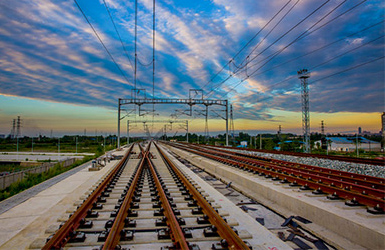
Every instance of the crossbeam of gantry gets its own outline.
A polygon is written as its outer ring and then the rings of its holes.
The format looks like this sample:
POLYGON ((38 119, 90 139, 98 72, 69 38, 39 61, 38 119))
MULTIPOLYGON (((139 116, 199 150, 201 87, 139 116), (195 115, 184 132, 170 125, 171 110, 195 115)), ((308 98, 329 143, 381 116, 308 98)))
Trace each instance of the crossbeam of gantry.
POLYGON ((120 127, 121 113, 120 115, 121 110, 121 106, 128 105, 136 105, 140 107, 145 104, 178 104, 178 105, 182 104, 189 105, 191 109, 193 105, 205 105, 206 107, 211 106, 221 106, 225 107, 225 115, 224 119, 226 123, 226 146, 228 146, 228 100, 212 99, 203 99, 205 98, 195 99, 191 98, 185 99, 160 98, 160 99, 135 98, 131 98, 125 99, 119 98, 118 101, 118 148, 120 148, 120 127))
POLYGON ((213 105, 223 106, 227 107, 228 101, 228 100, 205 99, 170 99, 166 98, 162 99, 156 99, 138 98, 134 98, 132 99, 119 99, 119 104, 122 105, 133 104, 137 105, 150 104, 185 104, 193 106, 194 105, 200 105, 198 104, 210 106, 213 105))

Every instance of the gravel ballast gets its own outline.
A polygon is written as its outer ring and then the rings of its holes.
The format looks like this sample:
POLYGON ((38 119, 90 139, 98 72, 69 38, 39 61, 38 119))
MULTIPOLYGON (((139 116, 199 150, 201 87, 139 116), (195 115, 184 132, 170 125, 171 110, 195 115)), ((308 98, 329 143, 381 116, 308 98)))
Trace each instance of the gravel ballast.
POLYGON ((321 158, 307 157, 302 157, 280 154, 273 154, 269 153, 255 152, 240 150, 233 150, 241 153, 254 155, 262 157, 270 158, 284 161, 321 167, 343 171, 353 173, 371 176, 385 178, 385 168, 382 166, 356 163, 325 159, 321 158))

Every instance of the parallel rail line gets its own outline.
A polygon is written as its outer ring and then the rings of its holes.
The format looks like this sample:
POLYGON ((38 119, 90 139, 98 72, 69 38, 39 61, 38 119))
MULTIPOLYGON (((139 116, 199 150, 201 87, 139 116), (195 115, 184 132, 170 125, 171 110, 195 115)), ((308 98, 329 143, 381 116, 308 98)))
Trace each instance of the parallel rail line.
POLYGON ((199 249, 199 245, 190 243, 187 239, 192 237, 191 229, 196 231, 198 243, 210 244, 218 246, 224 246, 229 249, 250 249, 248 243, 244 242, 226 221, 170 159, 164 151, 154 143, 149 143, 146 149, 132 144, 123 158, 117 165, 68 219, 47 242, 43 249, 55 249, 90 246, 94 247, 102 245, 99 249, 117 249, 129 244, 153 244, 141 242, 148 231, 151 235, 158 233, 158 240, 151 237, 150 241, 156 244, 164 244, 171 240, 172 246, 164 249, 199 249), (135 160, 136 167, 131 165, 131 169, 126 168, 127 163, 134 154, 133 150, 134 146, 140 148, 139 159, 135 160), (157 151, 162 158, 156 162, 163 165, 161 172, 154 164, 154 151, 150 152, 150 148, 152 144, 156 146, 157 151), (134 241, 134 235, 141 233, 138 240, 134 241), (181 216, 178 206, 185 211, 181 216), (154 217, 148 217, 153 210, 154 217), (200 211, 195 216, 193 210, 200 211), (168 192, 168 187, 172 189, 172 193, 168 192), (210 232, 206 236, 206 228, 210 232), (205 238, 199 238, 202 233, 205 238), (175 193, 180 192, 182 197, 175 193), (221 243, 216 243, 221 239, 221 243), (175 191, 176 186, 179 190, 175 191), (162 177, 166 178, 165 182, 162 177), (170 178, 174 179, 175 183, 170 178))
POLYGON ((143 150, 141 150, 144 155, 141 161, 135 172, 135 174, 125 197, 110 231, 104 245, 103 246, 103 250, 114 249, 119 243, 122 230, 124 227, 124 221, 128 214, 128 210, 132 201, 134 194, 140 175, 142 174, 145 162, 144 160, 147 155, 148 157, 148 150, 147 150, 143 153, 143 150))
POLYGON ((263 157, 236 152, 204 146, 198 147, 193 145, 192 148, 198 149, 202 147, 213 150, 221 152, 225 154, 232 158, 239 156, 239 160, 250 163, 256 163, 256 161, 260 162, 261 161, 266 162, 273 167, 276 165, 283 167, 293 168, 299 171, 304 171, 309 174, 311 172, 317 175, 328 178, 336 179, 341 181, 348 182, 372 188, 381 190, 385 190, 385 180, 382 178, 371 176, 341 171, 322 167, 314 166, 303 164, 290 162, 263 157), (253 159, 249 160, 246 159, 253 159))
POLYGON ((42 249, 44 250, 55 249, 59 249, 63 247, 70 239, 74 235, 76 230, 80 225, 81 221, 84 220, 87 215, 88 211, 90 211, 101 195, 103 191, 107 188, 107 186, 115 175, 124 165, 128 159, 134 145, 132 145, 119 163, 89 196, 83 203, 74 213, 65 224, 60 227, 60 228, 46 244, 42 249))
POLYGON ((161 154, 163 158, 167 163, 174 171, 182 181, 185 186, 193 196, 197 202, 199 206, 203 209, 204 213, 208 216, 210 221, 217 229, 219 234, 222 238, 227 240, 230 249, 250 249, 245 243, 230 227, 224 220, 198 191, 179 170, 168 158, 160 148, 156 145, 161 154))
MULTIPOLYGON (((351 157, 342 156, 330 155, 325 155, 308 153, 292 152, 283 151, 267 150, 256 149, 242 148, 241 150, 255 152, 267 153, 276 154, 280 154, 296 156, 303 157, 310 157, 327 159, 334 160, 350 162, 355 163, 367 164, 385 166, 385 161, 382 159, 357 158, 351 157)), ((216 146, 216 147, 228 149, 240 150, 240 148, 235 147, 221 146, 216 146)))
POLYGON ((360 185, 355 178, 340 178, 347 173, 340 171, 340 173, 334 171, 332 175, 325 175, 318 170, 318 172, 313 172, 314 166, 308 166, 305 171, 289 166, 279 166, 278 164, 255 159, 250 159, 250 157, 240 156, 230 152, 205 148, 192 145, 170 143, 170 145, 192 153, 200 155, 208 158, 258 174, 282 183, 290 183, 291 186, 302 186, 301 189, 306 190, 314 189, 313 194, 329 194, 328 198, 333 199, 347 199, 346 204, 353 206, 364 205, 369 206, 368 212, 377 213, 383 213, 385 206, 385 192, 383 188, 384 179, 379 178, 372 188, 365 185, 360 185))

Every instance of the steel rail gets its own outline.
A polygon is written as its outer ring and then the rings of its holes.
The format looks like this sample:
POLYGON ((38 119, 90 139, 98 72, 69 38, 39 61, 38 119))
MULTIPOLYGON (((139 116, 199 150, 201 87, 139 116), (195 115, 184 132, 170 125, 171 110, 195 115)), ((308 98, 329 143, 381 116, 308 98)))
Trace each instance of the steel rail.
POLYGON ((117 215, 112 226, 105 242, 102 249, 107 250, 115 249, 118 244, 120 240, 120 234, 124 226, 124 221, 128 214, 128 209, 132 200, 138 181, 142 172, 144 168, 145 162, 145 158, 149 151, 146 150, 136 170, 136 172, 130 186, 124 199, 117 215))
POLYGON ((167 219, 167 223, 169 227, 171 230, 171 238, 175 245, 176 249, 180 249, 187 250, 189 249, 189 245, 184 235, 182 228, 181 228, 177 219, 173 211, 166 195, 163 189, 156 172, 153 164, 151 160, 149 159, 148 154, 146 154, 146 158, 149 168, 151 172, 158 191, 161 202, 161 204, 164 209, 164 214, 167 219))
POLYGON ((128 151, 117 165, 107 176, 99 185, 88 197, 83 203, 65 223, 59 229, 53 236, 45 245, 42 249, 44 250, 53 249, 59 249, 63 247, 70 239, 71 234, 78 228, 82 219, 86 217, 88 210, 92 208, 93 205, 106 187, 109 182, 111 181, 114 176, 119 170, 126 162, 132 150, 133 146, 132 144, 128 151))
POLYGON ((224 149, 220 149, 215 147, 207 146, 203 145, 202 147, 211 149, 217 151, 228 153, 232 153, 239 156, 268 162, 281 165, 292 167, 299 169, 315 171, 322 175, 326 174, 354 183, 357 182, 357 184, 364 185, 369 187, 376 186, 378 189, 385 190, 385 181, 383 178, 365 175, 336 170, 322 167, 314 166, 303 164, 290 162, 264 157, 237 152, 231 151, 224 149))
MULTIPOLYGON (((279 165, 275 165, 274 163, 261 161, 243 157, 233 155, 229 152, 222 153, 218 150, 211 150, 199 148, 194 147, 197 150, 216 155, 220 157, 228 157, 228 159, 236 160, 239 162, 248 164, 253 166, 257 165, 261 167, 269 168, 278 172, 288 172, 292 175, 301 176, 312 179, 317 179, 324 182, 338 186, 339 185, 344 188, 348 187, 354 191, 361 193, 363 192, 369 195, 375 196, 381 198, 385 198, 385 187, 382 183, 378 183, 366 182, 362 180, 357 180, 353 178, 349 178, 345 176, 327 173, 313 170, 312 166, 306 166, 306 169, 300 168, 295 168, 279 165)), ((380 179, 383 181, 385 179, 380 179)))
POLYGON ((288 183, 293 183, 297 185, 301 185, 308 188, 318 190, 322 193, 324 192, 330 194, 334 195, 341 198, 353 200, 357 202, 357 204, 361 204, 378 208, 384 210, 385 208, 385 200, 381 197, 375 197, 371 196, 366 193, 355 192, 351 191, 353 184, 349 183, 348 187, 343 185, 338 188, 338 182, 328 183, 319 182, 320 177, 316 176, 316 178, 310 179, 304 179, 310 177, 305 175, 301 176, 292 176, 291 174, 275 171, 257 166, 251 165, 247 163, 241 163, 237 161, 229 159, 225 159, 218 156, 200 151, 195 150, 173 144, 169 144, 182 149, 190 152, 196 154, 227 164, 250 170, 272 178, 276 178, 277 181, 281 180, 288 183))
POLYGON ((155 145, 161 155, 164 162, 170 166, 178 176, 190 193, 194 198, 203 211, 209 218, 210 223, 214 225, 217 229, 218 234, 224 239, 228 242, 229 249, 250 249, 245 243, 234 231, 224 220, 208 202, 191 183, 184 175, 166 155, 160 147, 156 143, 155 145))
MULTIPOLYGON (((243 148, 242 150, 247 151, 266 153, 278 154, 282 154, 295 156, 304 157, 308 157, 323 158, 333 160, 352 162, 356 163, 369 164, 374 165, 385 166, 385 162, 384 160, 376 159, 358 158, 342 156, 330 155, 326 155, 307 153, 291 152, 283 151, 267 150, 243 148)), ((222 146, 215 146, 217 147, 231 149, 239 150, 241 149, 236 147, 222 146)))

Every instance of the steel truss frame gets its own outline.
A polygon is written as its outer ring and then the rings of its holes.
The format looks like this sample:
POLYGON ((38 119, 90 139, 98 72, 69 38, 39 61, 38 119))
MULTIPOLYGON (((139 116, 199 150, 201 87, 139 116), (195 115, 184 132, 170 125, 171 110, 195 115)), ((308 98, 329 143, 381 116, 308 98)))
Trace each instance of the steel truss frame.
POLYGON ((226 123, 226 146, 228 146, 228 115, 229 111, 228 106, 228 100, 208 99, 201 98, 197 99, 191 98, 191 94, 189 99, 174 99, 162 98, 158 99, 136 98, 134 95, 134 98, 125 99, 119 98, 118 101, 118 148, 120 148, 120 122, 125 116, 121 118, 121 107, 125 105, 135 105, 139 107, 139 110, 142 105, 149 104, 157 105, 162 104, 179 104, 177 105, 184 104, 190 106, 190 117, 192 113, 192 107, 196 105, 213 106, 213 105, 225 107, 225 117, 224 119, 226 123))

